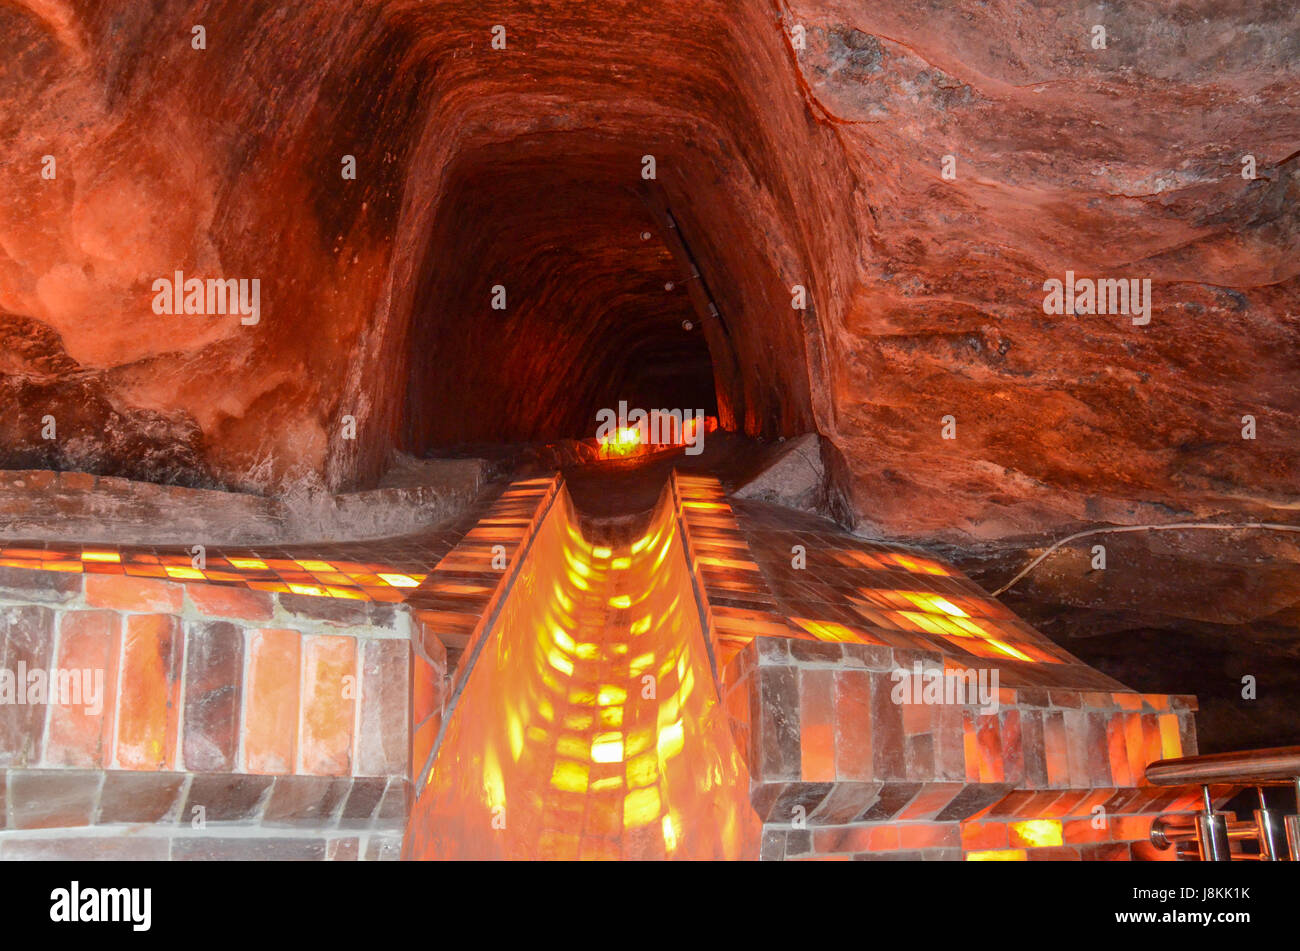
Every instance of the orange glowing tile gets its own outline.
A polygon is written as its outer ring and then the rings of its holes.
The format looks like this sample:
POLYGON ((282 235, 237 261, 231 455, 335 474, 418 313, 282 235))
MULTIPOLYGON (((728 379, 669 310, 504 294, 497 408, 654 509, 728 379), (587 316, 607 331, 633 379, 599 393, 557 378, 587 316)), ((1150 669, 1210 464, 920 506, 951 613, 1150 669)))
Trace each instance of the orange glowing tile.
POLYGON ((40 566, 41 570, 48 571, 75 573, 79 573, 83 571, 83 564, 79 561, 41 561, 40 566))

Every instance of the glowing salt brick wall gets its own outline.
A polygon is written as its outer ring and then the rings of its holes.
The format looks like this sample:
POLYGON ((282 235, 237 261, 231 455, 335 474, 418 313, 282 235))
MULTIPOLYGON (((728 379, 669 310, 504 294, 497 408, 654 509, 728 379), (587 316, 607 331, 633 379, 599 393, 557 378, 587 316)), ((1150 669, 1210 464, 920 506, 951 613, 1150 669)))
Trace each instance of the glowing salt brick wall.
POLYGON ((412 816, 406 854, 418 858, 745 858, 758 854, 758 823, 747 800, 748 780, 717 702, 711 667, 672 506, 665 495, 646 534, 628 545, 606 546, 586 541, 578 530, 566 492, 547 515, 524 566, 465 681, 465 690, 448 716, 446 732, 412 816))
POLYGON ((395 857, 409 797, 410 622, 388 605, 313 598, 168 580, 0 567, 0 656, 6 668, 88 670, 104 678, 99 712, 82 703, 0 704, 0 767, 9 808, 0 828, 0 857, 95 857, 147 858, 220 857, 321 858, 395 857))

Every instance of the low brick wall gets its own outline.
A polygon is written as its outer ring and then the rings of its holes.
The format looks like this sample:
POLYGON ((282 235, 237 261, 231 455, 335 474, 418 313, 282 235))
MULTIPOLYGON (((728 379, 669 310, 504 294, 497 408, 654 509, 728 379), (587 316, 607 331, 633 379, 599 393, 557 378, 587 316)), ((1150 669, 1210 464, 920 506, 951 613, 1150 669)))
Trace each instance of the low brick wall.
POLYGON ((996 713, 961 704, 901 704, 894 702, 895 671, 942 667, 941 655, 872 645, 828 643, 759 636, 737 654, 723 671, 724 705, 750 765, 753 804, 764 822, 763 858, 774 859, 823 857, 938 859, 983 858, 1174 858, 1172 851, 1157 856, 1146 841, 1155 815, 1197 809, 1196 791, 1145 786, 1143 771, 1151 761, 1196 753, 1192 698, 1031 688, 1000 688, 996 713))
POLYGON ((100 710, 85 703, 0 702, 0 767, 4 767, 0 858, 69 855, 156 857, 164 842, 171 857, 329 857, 397 856, 410 797, 411 619, 406 607, 124 576, 4 569, 0 569, 0 670, 89 671, 103 679, 100 710), (111 840, 128 835, 136 845, 111 840))

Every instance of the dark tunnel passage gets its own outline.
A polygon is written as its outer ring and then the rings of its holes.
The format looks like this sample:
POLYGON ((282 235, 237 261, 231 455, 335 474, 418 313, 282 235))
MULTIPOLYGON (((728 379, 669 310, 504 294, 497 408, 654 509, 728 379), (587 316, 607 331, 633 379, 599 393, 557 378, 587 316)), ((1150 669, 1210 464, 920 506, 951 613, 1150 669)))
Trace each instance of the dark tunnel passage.
POLYGON ((630 407, 679 409, 717 415, 718 401, 712 360, 701 313, 693 303, 688 282, 701 280, 667 243, 664 225, 633 167, 616 178, 609 166, 540 150, 526 157, 490 155, 461 161, 451 173, 416 291, 411 332, 412 351, 404 441, 408 450, 421 455, 442 446, 466 443, 529 442, 593 436, 597 411, 626 402, 630 407))

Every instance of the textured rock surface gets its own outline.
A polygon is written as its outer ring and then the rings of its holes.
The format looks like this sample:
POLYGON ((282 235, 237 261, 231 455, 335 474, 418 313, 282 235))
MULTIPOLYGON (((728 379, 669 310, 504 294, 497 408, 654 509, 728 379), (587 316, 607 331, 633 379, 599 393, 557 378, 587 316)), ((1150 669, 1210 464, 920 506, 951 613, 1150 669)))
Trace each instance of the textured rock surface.
MULTIPOLYGON (((358 0, 345 4, 175 0, 15 0, 0 7, 0 463, 259 490, 373 488, 396 448, 417 454, 446 444, 587 436, 594 409, 626 399, 671 407, 716 404, 722 426, 766 438, 820 432, 845 518, 865 533, 996 550, 1093 526, 1197 519, 1295 521, 1300 480, 1300 7, 1266 0, 1050 4, 929 0, 562 4, 509 2, 486 13, 452 0, 358 0), (179 270, 192 276, 261 279, 262 320, 153 314, 151 282, 179 270), (1151 323, 1137 327, 1127 315, 1044 314, 1043 282, 1079 277, 1151 280, 1151 323), (193 26, 206 27, 206 49, 191 48, 193 26), (57 178, 41 178, 44 155, 57 159, 57 178), (340 176, 344 156, 356 157, 356 180, 340 176), (792 308, 793 285, 806 289, 807 309, 792 308), (496 24, 506 27, 506 49, 490 45, 496 24), (1254 417, 1257 438, 1242 439, 1243 416, 1254 417), (45 416, 56 418, 57 439, 42 437, 45 416)), ((1257 535, 1241 539, 1246 558, 1295 565, 1294 555, 1257 535)), ((1047 600, 1074 604, 1076 580, 1045 573, 1035 581, 1047 600)), ((1183 620, 1194 546, 1162 611, 1183 620)), ((1021 558, 1009 554, 989 578, 1002 581, 1021 558)))
POLYGON ((822 463, 819 437, 815 434, 805 434, 780 446, 762 471, 747 481, 733 493, 737 498, 754 499, 812 511, 816 510, 826 475, 822 463))
POLYGON ((374 484, 395 446, 419 452, 445 441, 580 436, 592 410, 622 397, 704 402, 713 368, 723 423, 773 437, 817 428, 846 455, 854 509, 865 528, 896 535, 996 537, 1074 522, 1275 509, 1292 502, 1297 476, 1297 174, 1300 13, 1285 4, 1145 3, 1042 9, 1021 3, 614 4, 597 12, 534 4, 469 15, 460 4, 365 1, 343 6, 52 1, 5 6, 1 133, 7 161, 0 213, 0 296, 5 334, 3 443, 11 465, 44 463, 177 481, 263 487, 303 478, 338 486, 374 484), (1121 316, 1044 316, 1041 283, 1065 273, 1152 280, 1153 322, 1137 328, 1121 316), (263 320, 153 314, 151 282, 178 269, 202 277, 261 278, 263 320), (61 423, 57 448, 39 435, 47 411, 61 423), (1240 440, 1241 415, 1257 417, 1259 439, 1240 440), (790 308, 793 284, 808 288, 808 310, 790 308), (491 27, 506 26, 507 49, 491 49, 491 27), (341 178, 342 156, 356 156, 357 180, 341 178), (940 439, 941 417, 952 414, 958 438, 940 439), (507 288, 506 310, 489 305, 494 284, 507 288), (1258 178, 1240 176, 1244 154, 1256 156, 1258 178), (190 47, 193 25, 206 27, 206 50, 190 47), (1092 48, 1092 26, 1107 27, 1107 49, 1092 48), (656 180, 642 178, 642 156, 656 156, 656 180), (57 178, 40 177, 45 154, 57 159, 57 178), (940 177, 944 155, 955 157, 955 180, 940 177))

